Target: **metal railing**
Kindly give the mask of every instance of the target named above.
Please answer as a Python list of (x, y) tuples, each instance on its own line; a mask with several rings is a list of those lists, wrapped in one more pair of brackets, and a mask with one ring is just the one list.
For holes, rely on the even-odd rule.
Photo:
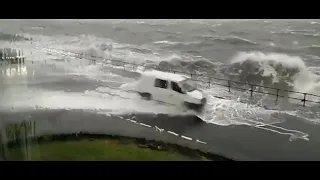
[[(227, 87), (229, 93), (233, 89), (245, 91), (249, 91), (252, 98), (253, 93), (257, 93), (270, 95), (275, 96), (275, 101), (277, 101), (281, 98), (286, 98), (291, 99), (298, 100), (304, 104), (301, 105), (306, 106), (306, 102), (319, 103), (320, 105), (320, 101), (315, 101), (306, 98), (309, 97), (314, 97), (320, 99), (320, 95), (318, 95), (289, 90), (272, 87), (253, 84), (245, 82), (241, 82), (228, 79), (214, 77), (214, 74), (204, 74), (206, 73), (201, 74), (199, 73), (185, 72), (172, 69), (165, 69), (157, 67), (150, 67), (145, 63), (138, 64), (136, 63), (122, 61), (120, 60), (110, 59), (103, 57), (88, 55), (84, 53), (80, 53), (68, 51), (60, 49), (48, 48), (44, 48), (51, 53), (58, 52), (60, 51), (60, 55), (64, 55), (73, 57), (81, 59), (89, 60), (91, 64), (96, 64), (100, 60), (101, 63), (113, 66), (121, 67), (125, 70), (135, 70), (139, 67), (143, 67), (149, 69), (151, 69), (168, 72), (180, 74), (189, 75), (192, 80), (199, 81), (203, 83), (207, 83), (209, 88), (212, 85), (216, 85), (220, 86)], [(19, 58), (24, 60), (18, 60), (19, 63), (23, 63), (26, 61), (30, 62), (33, 64), (36, 62), (32, 60), (25, 60), (25, 58), (22, 51), (21, 55), (19, 50)], [(304, 98), (293, 97), (289, 96), (289, 93), (293, 93), (300, 94)], [(275, 91), (275, 93), (268, 92), (256, 90), (258, 88), (263, 88)], [(208, 78), (206, 82), (202, 79), (196, 79), (193, 77), (199, 77), (203, 78), (204, 77)], [(237, 84), (249, 87), (249, 89), (241, 87), (234, 86)], [(226, 83), (224, 84), (217, 83), (215, 80), (219, 81), (223, 81)], [(281, 94), (280, 92), (284, 92), (288, 94), (287, 96)], [(4, 59), (0, 57), (0, 67), (1, 65), (1, 60)], [(16, 59), (15, 57), (10, 59)], [(128, 68), (129, 65), (132, 68)], [(66, 54), (62, 54), (62, 52)]]
[(2, 63), (11, 64), (20, 64), (24, 63), (25, 59), (23, 56), (23, 52), (22, 50), (18, 50), (10, 48), (3, 48), (5, 49), (0, 49), (0, 65), (4, 64)]

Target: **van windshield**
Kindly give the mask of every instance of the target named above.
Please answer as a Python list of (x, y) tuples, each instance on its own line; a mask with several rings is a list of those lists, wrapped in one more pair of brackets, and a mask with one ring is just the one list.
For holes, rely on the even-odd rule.
[(189, 92), (193, 91), (197, 89), (196, 86), (197, 85), (193, 82), (189, 80), (185, 80), (183, 81), (182, 81), (179, 83), (183, 89), (184, 90), (188, 92)]

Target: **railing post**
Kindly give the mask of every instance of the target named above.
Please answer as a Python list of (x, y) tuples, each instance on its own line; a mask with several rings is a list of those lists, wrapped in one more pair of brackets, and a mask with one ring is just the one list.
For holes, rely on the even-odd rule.
[(279, 89), (277, 89), (276, 100), (277, 101), (278, 101), (279, 91)]
[(229, 79), (228, 82), (228, 92), (231, 92), (231, 84)]
[[(24, 55), (22, 49), (21, 52), (22, 62), (24, 65), (25, 61)], [(32, 55), (32, 52), (31, 53)]]
[(304, 99), (302, 100), (303, 102), (303, 106), (305, 106), (306, 100), (306, 95), (308, 94), (304, 93), (303, 92), (304, 96)]
[(251, 91), (250, 89), (251, 93), (251, 98), (253, 95), (253, 89), (254, 85), (251, 84)]

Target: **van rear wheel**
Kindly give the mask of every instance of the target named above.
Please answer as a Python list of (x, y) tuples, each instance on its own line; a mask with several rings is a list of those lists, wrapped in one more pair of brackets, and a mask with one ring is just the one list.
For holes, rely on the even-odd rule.
[(139, 93), (139, 94), (143, 99), (147, 100), (151, 100), (152, 99), (152, 95), (149, 93)]

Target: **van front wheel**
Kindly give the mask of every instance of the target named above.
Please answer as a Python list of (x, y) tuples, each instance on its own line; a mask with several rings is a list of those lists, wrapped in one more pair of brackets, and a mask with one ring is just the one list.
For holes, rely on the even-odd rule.
[(144, 99), (147, 100), (151, 100), (152, 99), (152, 95), (149, 93), (140, 93), (139, 91), (139, 95)]
[(184, 102), (183, 104), (185, 108), (190, 109), (188, 110), (193, 110), (197, 112), (201, 112), (203, 110), (204, 106), (203, 104), (197, 104), (188, 102)]

